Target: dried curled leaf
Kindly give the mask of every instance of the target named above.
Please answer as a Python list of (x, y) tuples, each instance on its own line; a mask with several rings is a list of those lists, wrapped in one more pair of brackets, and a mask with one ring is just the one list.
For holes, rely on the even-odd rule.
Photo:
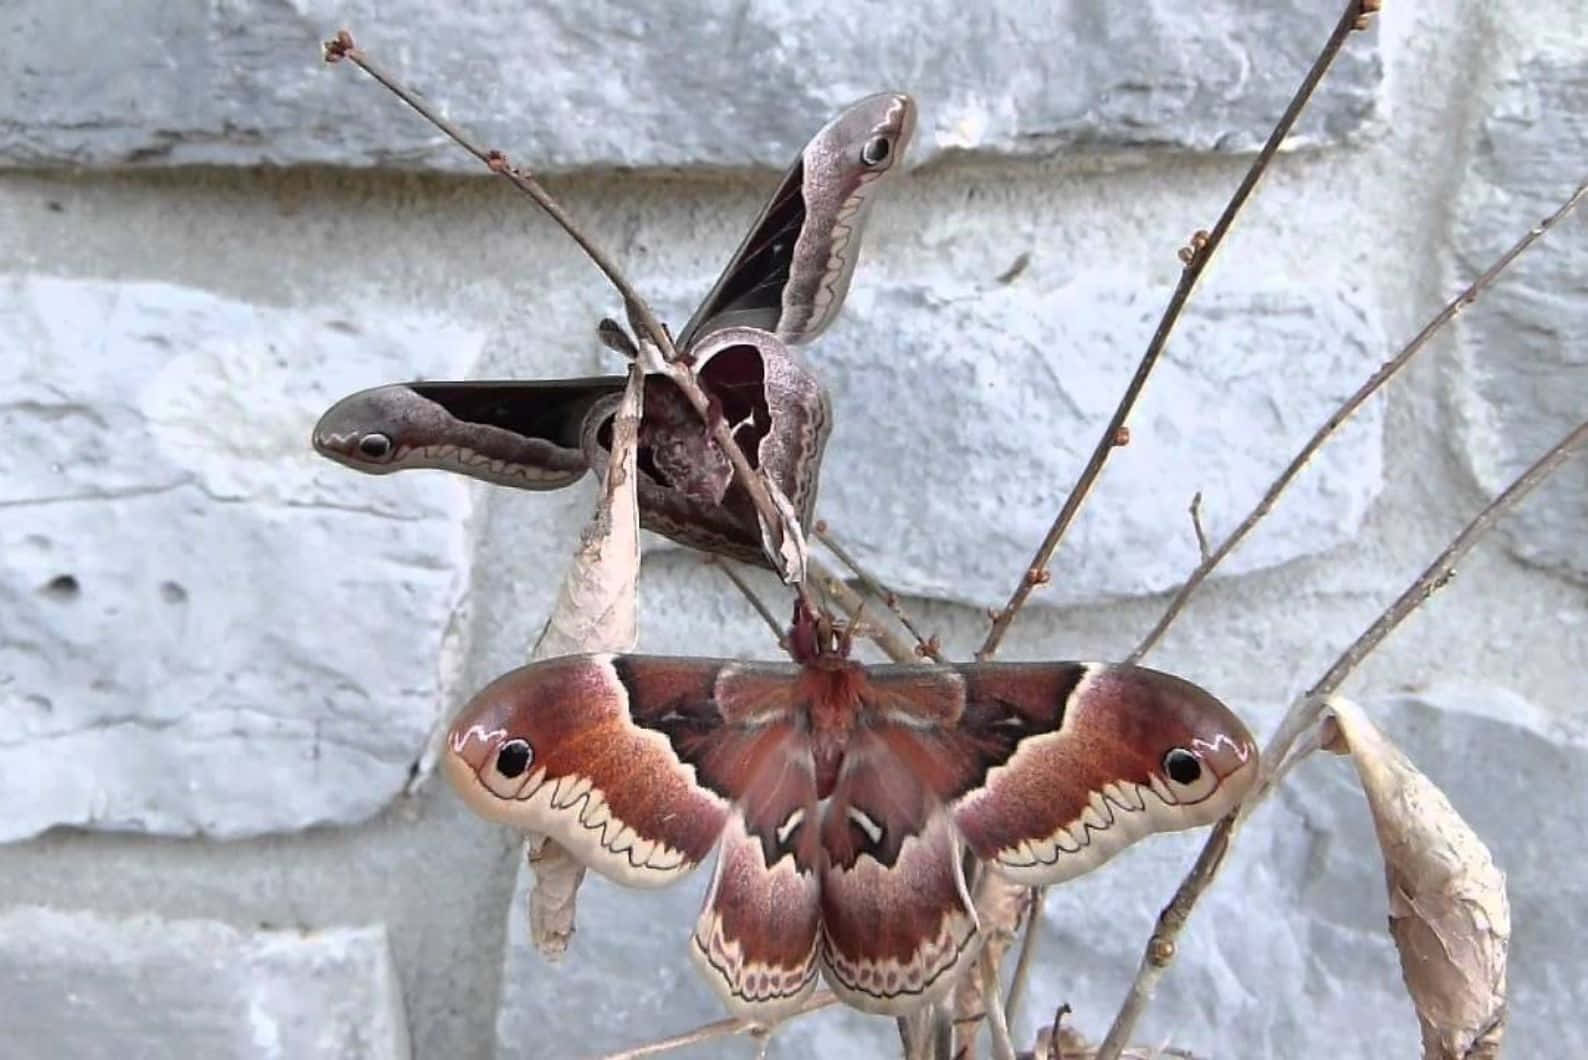
[(529, 897), (529, 922), (532, 941), (543, 957), (554, 962), (564, 955), (574, 932), (577, 892), (586, 872), (585, 867), (562, 846), (544, 836), (530, 836), (526, 848), (527, 859), (534, 873), (535, 881)]
[(1403, 975), (1418, 1015), (1426, 1060), (1460, 1060), (1497, 1057), (1505, 1023), (1510, 913), (1504, 878), (1487, 848), (1438, 789), (1349, 700), (1332, 696), (1326, 706), (1325, 723), (1337, 728), (1324, 745), (1350, 753), (1369, 802), (1385, 863), (1389, 905), (1389, 929), (1400, 953)]
[[(640, 557), (636, 478), (637, 440), (643, 392), (643, 372), (637, 367), (630, 369), (629, 380), (615, 418), (611, 458), (597, 505), (560, 587), (553, 611), (532, 651), (532, 659), (592, 651), (624, 652), (632, 649), (637, 640), (636, 589)], [(545, 837), (531, 836), (527, 854), (536, 879), (528, 901), (531, 938), (540, 954), (554, 960), (565, 953), (574, 930), (577, 893), (586, 869), (562, 847)]]
[(604, 651), (625, 652), (636, 644), (636, 584), (640, 562), (640, 553), (636, 483), (637, 438), (643, 390), (643, 373), (633, 368), (613, 425), (612, 452), (596, 509), (581, 536), (580, 545), (562, 582), (550, 617), (531, 653), (532, 660), (574, 653)]

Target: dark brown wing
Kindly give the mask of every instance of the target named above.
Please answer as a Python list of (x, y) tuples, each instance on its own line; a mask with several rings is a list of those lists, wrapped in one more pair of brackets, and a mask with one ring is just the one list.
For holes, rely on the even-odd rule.
[(756, 327), (775, 333), (783, 313), (783, 290), (787, 283), (795, 246), (806, 221), (803, 155), (789, 168), (709, 293), (676, 338), (677, 348), (687, 350), (708, 322), (723, 326), (731, 324)]
[(589, 406), (602, 397), (623, 392), (625, 376), (560, 380), (514, 381), (414, 382), (406, 385), (418, 395), (438, 404), (459, 421), (498, 428), (528, 438), (538, 438), (564, 448), (578, 448), (580, 425)]
[(786, 173), (706, 298), (677, 336), (677, 347), (686, 350), (716, 329), (733, 326), (757, 327), (794, 346), (814, 340), (832, 321), (846, 297), (871, 199), (908, 146), (915, 125), (915, 107), (910, 97), (895, 92), (869, 96), (844, 109), (815, 134)]

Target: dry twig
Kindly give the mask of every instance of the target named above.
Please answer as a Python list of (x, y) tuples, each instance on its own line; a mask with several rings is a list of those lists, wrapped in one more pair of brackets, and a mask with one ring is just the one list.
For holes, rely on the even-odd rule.
[[(1300, 734), (1317, 721), (1325, 697), (1339, 688), (1352, 671), (1409, 615), (1452, 578), (1457, 563), (1502, 516), (1522, 500), (1588, 440), (1588, 421), (1584, 421), (1549, 449), (1478, 514), (1403, 593), (1336, 660), (1322, 677), (1293, 704), (1263, 753), (1264, 773), (1271, 778)], [(1247, 799), (1245, 812), (1272, 791), (1272, 783), (1260, 783)]]
[(1397, 354), (1373, 373), (1317, 430), (1232, 533), (1209, 554), (1199, 532), (1199, 543), (1204, 547), (1201, 561), (1171, 600), (1160, 620), (1127, 658), (1134, 663), (1154, 647), (1185, 607), (1188, 599), (1262, 518), (1266, 517), (1282, 493), (1332, 435), (1383, 385), (1396, 376), (1429, 341), (1464, 309), (1473, 303), (1517, 258), (1576, 207), (1588, 192), (1588, 182), (1584, 182), (1549, 216), (1528, 231), (1458, 295), (1451, 299)]
[(1197, 232), (1180, 256), (1185, 263), (1181, 278), (1123, 395), (1084, 468), (1019, 583), (1004, 608), (995, 615), (987, 637), (975, 657), (985, 660), (995, 654), (1007, 629), (1041, 578), (1052, 556), (1099, 475), (1112, 449), (1128, 441), (1128, 418), (1170, 336), (1191, 293), (1232, 224), (1358, 20), (1378, 7), (1376, 0), (1351, 0), (1326, 44), (1212, 229), (1208, 233)]
[(1188, 509), (1199, 552), (1199, 559), (1206, 564), (1210, 554), (1208, 539), (1201, 520), (1201, 513), (1202, 493), (1198, 490), (1194, 495)]
[[(827, 595), (834, 599), (852, 622), (860, 617), (864, 604), (864, 598), (831, 570), (812, 557), (808, 562), (811, 578), (819, 584)], [(857, 631), (869, 637), (892, 661), (902, 663), (920, 661), (913, 645), (906, 642), (893, 631), (887, 628), (865, 623)]]
[[(754, 1034), (764, 1029), (758, 1024), (745, 1020), (729, 1018), (713, 1022), (681, 1034), (603, 1056), (600, 1060), (636, 1060), (719, 1038), (745, 1034)], [(814, 994), (790, 1015), (790, 1019), (823, 1009), (836, 1003), (837, 999), (831, 992), (823, 990)]]
[[(667, 376), (683, 392), (735, 470), (736, 478), (751, 498), (764, 525), (779, 534), (799, 555), (804, 553), (804, 535), (789, 505), (779, 506), (764, 477), (750, 465), (723, 417), (711, 414), (711, 402), (699, 384), (687, 357), (680, 357), (667, 330), (609, 257), (605, 255), (528, 171), (511, 165), (502, 152), (483, 148), (359, 50), (349, 31), (343, 30), (323, 47), (326, 62), (348, 61), (359, 67), (429, 122), (538, 205), (580, 246), (624, 299), (625, 308), (636, 327), (659, 354), (659, 363), (646, 366)], [(780, 550), (768, 556), (814, 614), (816, 604), (804, 584), (804, 570)]]
[(981, 981), (981, 994), (988, 1002), (986, 1011), (992, 1046), (991, 1051), (994, 1060), (1015, 1060), (1015, 1052), (1004, 1008), (1000, 1001), (999, 960), (993, 954), (984, 952), (978, 959)]
[(1227, 851), (1238, 818), (1232, 814), (1215, 824), (1199, 856), (1169, 902), (1160, 913), (1131, 987), (1096, 1055), (1099, 1060), (1117, 1060), (1135, 1029), (1135, 1025), (1176, 953), (1177, 940), (1198, 899), (1215, 877)]
[[(1516, 505), (1588, 440), (1587, 420), (1560, 440), (1473, 518), (1416, 580), (1351, 644), (1317, 682), (1292, 705), (1280, 727), (1261, 755), (1265, 774), (1271, 778), (1280, 767), (1297, 735), (1317, 721), (1326, 696), (1338, 689), (1347, 677), (1398, 625), (1449, 580), (1455, 565), (1500, 517)], [(1215, 877), (1237, 825), (1272, 789), (1272, 784), (1258, 784), (1237, 813), (1215, 825), (1199, 857), (1160, 916), (1132, 986), (1099, 1052), (1099, 1060), (1116, 1060), (1158, 982), (1173, 959), (1176, 940), (1197, 900)]]
[(902, 625), (917, 641), (916, 653), (939, 663), (945, 662), (937, 636), (926, 637), (921, 633), (900, 603), (897, 594), (874, 577), (844, 548), (835, 539), (825, 522), (819, 521), (813, 529), (814, 536), (836, 556), (856, 577), (867, 590), (886, 605)]
[[(979, 661), (991, 657), (1033, 588), (1046, 580), (1047, 564), (1115, 446), (1128, 442), (1129, 434), (1125, 423), (1201, 274), (1351, 32), (1359, 27), (1360, 19), (1378, 9), (1377, 0), (1350, 0), (1331, 34), (1210, 233), (1197, 232), (1181, 254), (1185, 267), (1153, 336), (1096, 447), (1013, 595), (1002, 610), (993, 614), (992, 627), (976, 656)], [(1037, 888), (1033, 898), (1034, 910), (1025, 930), (1006, 1008), (1018, 1012), (1034, 953), (1046, 888)], [(1200, 545), (1206, 543), (1200, 530), (1199, 503), (1193, 502), (1192, 517)]]
[(706, 554), (702, 559), (703, 565), (716, 567), (735, 585), (771, 630), (780, 648), (787, 652), (789, 647), (785, 629), (765, 603), (748, 583), (732, 562), (713, 554)]

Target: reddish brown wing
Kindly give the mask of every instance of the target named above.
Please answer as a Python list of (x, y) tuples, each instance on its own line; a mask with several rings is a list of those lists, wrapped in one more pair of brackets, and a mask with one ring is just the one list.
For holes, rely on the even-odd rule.
[(807, 996), (815, 984), (818, 947), (820, 868), (815, 777), (809, 744), (791, 722), (782, 719), (766, 728), (765, 753), (727, 822), (713, 882), (695, 929), (692, 951), (698, 965), (735, 1016), (770, 1024), (786, 1015)]
[(975, 951), (977, 924), (961, 871), (960, 845), (944, 806), (872, 730), (862, 727), (851, 736), (833, 793), (824, 810), (820, 833), (826, 861), (821, 888), (824, 973), (830, 985), (846, 1004), (871, 1012), (899, 1015), (944, 995)]
[(635, 656), (577, 655), (539, 662), (508, 673), (483, 690), (463, 709), (450, 734), (443, 770), (466, 801), (481, 815), (521, 829), (551, 835), (593, 869), (620, 882), (640, 886), (660, 886), (693, 869), (717, 842), (736, 797), (780, 750), (789, 729), (773, 724), (786, 720), (793, 668), (773, 665), (760, 667), (714, 660)]
[(1015, 664), (968, 665), (955, 668), (879, 667), (870, 670), (870, 712), (888, 722), (875, 729), (902, 767), (951, 808), (954, 823), (977, 855), (1015, 881), (1043, 886), (1085, 873), (1145, 835), (1209, 824), (1233, 808), (1256, 777), (1256, 745), (1242, 723), (1212, 695), (1180, 678), (1144, 668), (1087, 663)]

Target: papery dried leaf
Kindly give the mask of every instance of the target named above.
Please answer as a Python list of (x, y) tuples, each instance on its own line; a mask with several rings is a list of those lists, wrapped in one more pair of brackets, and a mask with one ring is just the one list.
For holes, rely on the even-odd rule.
[(580, 545), (562, 582), (550, 616), (530, 655), (533, 660), (575, 653), (603, 651), (622, 652), (632, 649), (637, 639), (635, 598), (640, 555), (636, 485), (636, 447), (643, 387), (643, 374), (633, 369), (613, 426), (612, 454), (595, 512), (581, 535)]
[(526, 855), (535, 877), (535, 883), (529, 897), (529, 922), (532, 941), (540, 953), (550, 961), (556, 961), (565, 954), (574, 931), (577, 892), (587, 869), (561, 845), (543, 836), (530, 836), (526, 848)]
[(1032, 887), (1015, 883), (995, 873), (983, 870), (980, 875), (975, 891), (974, 902), (985, 947), (1000, 961), (1017, 937), (1020, 925), (1032, 907)]
[(1510, 915), (1504, 877), (1484, 844), (1456, 812), (1442, 792), (1387, 740), (1353, 702), (1333, 696), (1327, 706), (1350, 752), (1370, 805), (1385, 864), (1389, 899), (1389, 927), (1401, 956), (1404, 979), (1418, 1014), (1426, 1060), (1496, 1057), (1504, 1031)]
[[(532, 660), (594, 650), (620, 652), (632, 649), (637, 640), (636, 591), (640, 554), (636, 481), (637, 439), (643, 393), (643, 372), (633, 367), (614, 421), (611, 458), (597, 505), (559, 590), (553, 611), (531, 653)], [(586, 868), (558, 844), (544, 837), (530, 836), (527, 854), (536, 878), (528, 901), (531, 940), (542, 955), (554, 961), (565, 953), (574, 930), (577, 893)]]

